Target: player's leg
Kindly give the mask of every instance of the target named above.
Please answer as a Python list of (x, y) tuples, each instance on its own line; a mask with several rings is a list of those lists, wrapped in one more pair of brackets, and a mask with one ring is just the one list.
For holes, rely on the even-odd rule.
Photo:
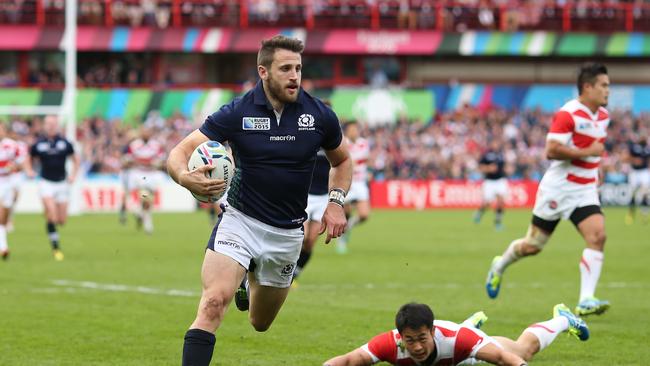
[(215, 341), (214, 333), (220, 325), (228, 306), (232, 300), (234, 293), (245, 274), (246, 270), (235, 260), (223, 254), (210, 250), (206, 250), (201, 273), (203, 288), (196, 318), (186, 333), (184, 339), (182, 366), (209, 366), (212, 357)]
[(129, 191), (130, 193), (129, 186), (129, 174), (128, 170), (124, 169), (121, 176), (123, 191), (120, 207), (119, 214), (119, 224), (125, 225), (127, 221), (127, 206)]
[[(312, 254), (313, 248), (318, 238), (318, 233), (320, 229), (321, 223), (320, 221), (309, 220), (304, 223), (304, 238), (302, 246), (299, 257), (297, 261), (296, 268), (294, 273), (293, 280), (295, 281), (302, 272), (308, 263), (310, 259)], [(296, 284), (294, 282), (292, 285)]]
[(60, 241), (59, 234), (56, 227), (56, 223), (59, 221), (58, 217), (58, 213), (57, 206), (55, 200), (53, 196), (43, 197), (42, 200), (44, 209), (44, 213), (46, 220), (46, 229), (49, 241), (53, 251), (53, 254), (56, 260), (63, 260), (63, 255), (60, 248)]
[(154, 190), (148, 187), (140, 190), (140, 191), (142, 226), (144, 230), (147, 234), (152, 234), (154, 228), (153, 223), (152, 210), (154, 195)]
[(628, 205), (628, 210), (625, 217), (625, 224), (628, 225), (632, 225), (634, 222), (636, 211), (637, 199), (638, 193), (637, 195), (638, 188), (633, 186), (632, 185), (630, 201)]
[(586, 242), (586, 247), (583, 251), (579, 266), (581, 274), (580, 300), (575, 312), (579, 315), (601, 314), (609, 308), (609, 302), (598, 300), (595, 296), (595, 291), (600, 276), (604, 258), (604, 248), (606, 240), (605, 220), (599, 206), (595, 205), (590, 205), (577, 208), (572, 214), (570, 218)]
[(484, 180), (481, 186), (482, 194), (482, 199), (481, 204), (474, 214), (473, 218), (473, 222), (477, 224), (481, 221), (482, 217), (492, 201), (494, 200), (494, 196), (490, 186), (490, 181)]
[(0, 256), (3, 260), (7, 260), (9, 256), (9, 248), (7, 238), (7, 231), (6, 227), (8, 220), (10, 212), (10, 208), (9, 208), (4, 205), (0, 205)]
[(505, 204), (505, 200), (503, 195), (501, 194), (497, 194), (495, 200), (495, 217), (494, 224), (496, 229), (498, 230), (502, 230), (503, 228), (502, 220)]
[[(343, 235), (336, 239), (336, 252), (339, 254), (346, 254), (348, 250), (347, 249), (347, 245), (351, 231), (347, 227)], [(345, 202), (344, 209), (346, 216), (347, 222), (349, 223), (353, 216), (353, 213), (356, 207), (356, 201), (354, 198), (349, 196), (353, 194), (352, 188), (347, 198), (350, 198), (349, 202)]]
[(502, 276), (507, 267), (524, 257), (537, 254), (543, 249), (555, 228), (559, 222), (559, 219), (553, 221), (549, 221), (534, 215), (525, 237), (517, 239), (511, 242), (502, 255), (494, 257), (486, 281), (486, 290), (490, 298), (496, 298), (499, 292), (502, 280)]
[(534, 355), (548, 347), (556, 338), (560, 333), (567, 332), (582, 341), (588, 340), (589, 336), (589, 331), (585, 322), (573, 314), (567, 306), (563, 304), (556, 304), (553, 309), (553, 318), (545, 321), (532, 324), (524, 330), (516, 341), (510, 339), (505, 337), (494, 337), (505, 349), (518, 355), (527, 361), (530, 361)]
[(282, 306), (289, 292), (290, 287), (282, 288), (260, 285), (256, 279), (254, 273), (249, 273), (248, 278), (250, 289), (250, 298), (249, 319), (255, 330), (261, 332), (268, 330)]
[(304, 237), (303, 229), (281, 229), (257, 224), (250, 219), (247, 226), (258, 240), (250, 245), (251, 251), (255, 253), (253, 263), (249, 268), (248, 283), (250, 293), (249, 320), (256, 330), (262, 332), (267, 330), (271, 325), (283, 304), (289, 292), (293, 275)]

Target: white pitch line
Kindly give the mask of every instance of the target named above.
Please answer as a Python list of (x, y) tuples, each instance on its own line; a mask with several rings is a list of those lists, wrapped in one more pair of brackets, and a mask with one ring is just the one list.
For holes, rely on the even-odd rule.
[(87, 281), (54, 280), (53, 280), (51, 282), (55, 285), (70, 288), (81, 288), (114, 292), (128, 292), (155, 295), (190, 297), (197, 297), (201, 294), (194, 291), (175, 289), (166, 290), (142, 286), (132, 286), (120, 284), (104, 284), (95, 282)]
[[(200, 293), (195, 291), (176, 289), (167, 290), (142, 286), (133, 286), (121, 284), (100, 283), (89, 281), (75, 281), (61, 279), (50, 281), (55, 285), (64, 288), (66, 292), (73, 293), (80, 289), (88, 289), (113, 292), (127, 292), (154, 295), (189, 297), (199, 297)], [(472, 289), (481, 288), (485, 285), (477, 283), (472, 285), (449, 282), (413, 284), (389, 282), (378, 284), (373, 283), (357, 284), (344, 283), (330, 284), (309, 284), (301, 283), (299, 289), (314, 291), (333, 290), (390, 289), (461, 289)], [(507, 288), (540, 288), (549, 287), (562, 288), (575, 287), (575, 284), (565, 282), (560, 284), (553, 284), (538, 282), (512, 282), (503, 284)], [(609, 288), (613, 289), (630, 288), (641, 289), (650, 287), (650, 283), (636, 282), (603, 282), (599, 284), (599, 288)], [(33, 292), (48, 293), (57, 293), (62, 291), (55, 288), (38, 288)]]

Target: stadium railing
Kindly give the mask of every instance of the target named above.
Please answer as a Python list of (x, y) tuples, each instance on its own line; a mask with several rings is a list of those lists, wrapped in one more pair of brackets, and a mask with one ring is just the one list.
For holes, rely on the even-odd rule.
[[(428, 0), (410, 0), (407, 7), (398, 0), (379, 0), (372, 2), (364, 0), (282, 0), (255, 3), (248, 0), (160, 0), (148, 7), (142, 6), (141, 0), (79, 0), (79, 24), (168, 27), (199, 26), (232, 27), (303, 27), (307, 29), (322, 28), (413, 29), (433, 29), (441, 31), (488, 30), (512, 31), (517, 30), (549, 30), (603, 32), (650, 32), (650, 4), (633, 2), (608, 3), (583, 5), (568, 1), (561, 5), (513, 0), (509, 6), (488, 7), (452, 1)], [(19, 2), (12, 0), (0, 0), (0, 24), (62, 25), (64, 16), (63, 3), (44, 0), (26, 0)]]

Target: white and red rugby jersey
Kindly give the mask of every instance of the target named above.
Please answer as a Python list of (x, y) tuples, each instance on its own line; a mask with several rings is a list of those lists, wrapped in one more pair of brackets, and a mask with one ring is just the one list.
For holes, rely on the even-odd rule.
[(17, 147), (17, 151), (18, 153), (15, 160), (17, 164), (22, 164), (27, 158), (29, 154), (29, 148), (28, 144), (22, 141), (16, 140), (15, 140)]
[(366, 182), (368, 177), (368, 173), (367, 162), (369, 157), (370, 151), (369, 142), (364, 138), (359, 137), (353, 142), (350, 140), (348, 140), (349, 146), (349, 150), (353, 163), (353, 175), (352, 179), (356, 182)]
[(157, 164), (161, 162), (164, 157), (164, 151), (162, 146), (158, 141), (151, 139), (145, 142), (143, 139), (136, 139), (128, 145), (127, 155), (133, 162), (134, 168), (146, 170), (152, 170), (157, 168)]
[[(482, 347), (492, 342), (492, 339), (479, 330), (463, 326), (449, 321), (434, 320), (434, 342), (436, 355), (433, 365), (456, 365), (469, 358), (473, 358)], [(400, 335), (396, 328), (394, 330), (377, 335), (361, 348), (370, 355), (374, 363), (387, 362), (393, 365), (404, 366), (417, 365), (404, 346)]]
[[(580, 149), (589, 147), (595, 141), (605, 142), (607, 135), (607, 130), (610, 120), (608, 111), (604, 107), (600, 107), (596, 113), (593, 113), (584, 105), (575, 99), (568, 102), (555, 114), (546, 140), (556, 140), (567, 146)], [(541, 184), (553, 186), (561, 186), (569, 182), (587, 186), (596, 184), (598, 180), (598, 173), (601, 157), (586, 157), (581, 159), (565, 160), (553, 160), (543, 178)]]
[(15, 140), (8, 138), (3, 138), (0, 142), (0, 176), (6, 176), (14, 172), (10, 168), (10, 163), (17, 163), (18, 157), (20, 153), (20, 149), (19, 146)]

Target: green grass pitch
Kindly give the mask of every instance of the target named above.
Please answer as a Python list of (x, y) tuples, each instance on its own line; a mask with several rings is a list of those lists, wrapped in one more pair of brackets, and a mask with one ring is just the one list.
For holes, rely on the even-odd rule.
[[(490, 318), (483, 328), (488, 334), (516, 338), (527, 325), (550, 317), (553, 304), (563, 302), (574, 308), (580, 287), (578, 263), (584, 244), (569, 222), (562, 222), (543, 253), (513, 265), (506, 274), (499, 299), (488, 300), (484, 288), (485, 275), (493, 256), (501, 253), (511, 240), (523, 235), (530, 218), (530, 210), (507, 211), (504, 232), (495, 232), (491, 226), (492, 214), (487, 214), (478, 226), (471, 222), (472, 211), (453, 210), (449, 211), (374, 211), (369, 221), (353, 231), (348, 255), (337, 255), (333, 247), (319, 243), (311, 262), (269, 332), (255, 333), (245, 315), (231, 306), (218, 333), (212, 365), (320, 365), (328, 358), (364, 344), (372, 335), (392, 328), (394, 312), (406, 301), (428, 302), (438, 318), (459, 321), (475, 311), (484, 310)], [(66, 260), (55, 263), (49, 250), (42, 215), (20, 215), (15, 218), (16, 231), (8, 236), (13, 254), (8, 262), (0, 262), (0, 365), (18, 366), (49, 365), (180, 365), (183, 334), (194, 318), (200, 290), (199, 270), (210, 229), (206, 213), (160, 214), (155, 216), (156, 231), (151, 237), (135, 230), (133, 224), (119, 226), (116, 215), (91, 215), (72, 218), (60, 232)], [(593, 338), (584, 343), (564, 335), (532, 361), (537, 365), (644, 365), (650, 358), (650, 293), (650, 225), (624, 226), (624, 209), (606, 208), (608, 237), (604, 268), (596, 295), (612, 301), (612, 308), (604, 315), (587, 318)]]

